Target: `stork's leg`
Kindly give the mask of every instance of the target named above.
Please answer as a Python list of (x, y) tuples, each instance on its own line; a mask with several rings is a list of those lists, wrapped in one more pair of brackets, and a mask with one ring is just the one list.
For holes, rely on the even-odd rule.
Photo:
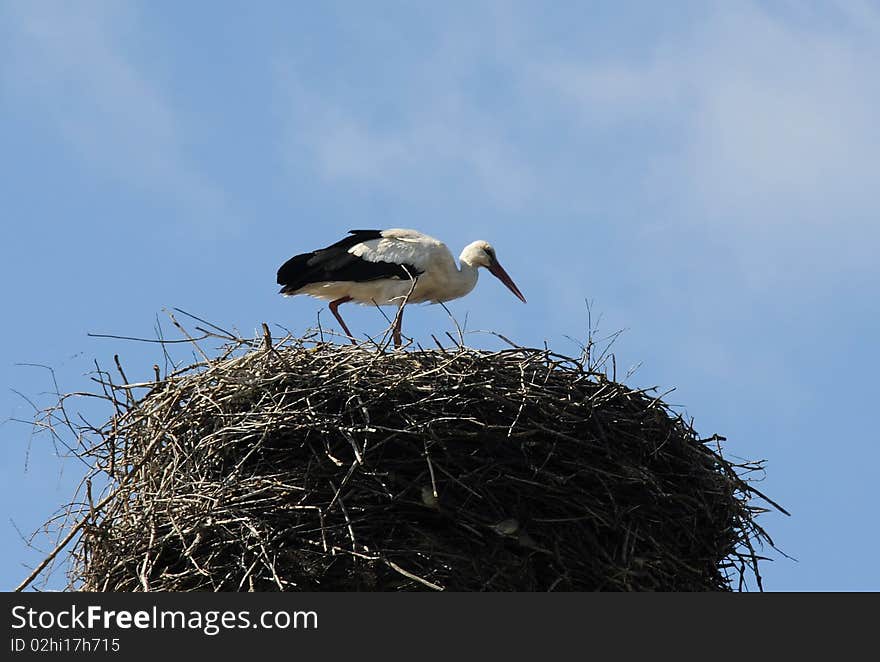
[(401, 306), (398, 311), (396, 317), (395, 321), (392, 335), (395, 348), (399, 348), (401, 345), (401, 331), (403, 312), (404, 306)]
[(349, 296), (344, 296), (329, 303), (329, 308), (342, 327), (342, 328), (353, 344), (357, 344), (357, 343), (338, 311), (338, 306), (353, 299)]

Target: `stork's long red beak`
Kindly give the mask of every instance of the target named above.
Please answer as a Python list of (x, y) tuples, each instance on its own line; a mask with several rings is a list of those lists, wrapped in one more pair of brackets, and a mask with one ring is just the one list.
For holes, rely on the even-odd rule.
[(518, 298), (525, 304), (526, 300), (516, 285), (508, 274), (500, 264), (496, 261), (487, 269), (496, 277)]

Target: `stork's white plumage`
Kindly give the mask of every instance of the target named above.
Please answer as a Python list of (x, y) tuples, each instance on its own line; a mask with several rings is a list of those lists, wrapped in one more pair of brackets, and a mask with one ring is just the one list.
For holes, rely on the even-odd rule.
[[(338, 305), (351, 301), (363, 304), (401, 306), (405, 303), (444, 302), (465, 296), (476, 286), (479, 267), (485, 267), (500, 280), (524, 303), (525, 298), (498, 261), (493, 247), (485, 241), (475, 241), (464, 248), (457, 264), (446, 245), (433, 237), (408, 229), (352, 230), (349, 236), (326, 248), (293, 257), (278, 269), (277, 282), (282, 285), (281, 294), (288, 296), (306, 294), (330, 301), (330, 309), (348, 336), (354, 341), (353, 337), (338, 311)], [(401, 344), (401, 315), (399, 310), (393, 332), (395, 347)]]

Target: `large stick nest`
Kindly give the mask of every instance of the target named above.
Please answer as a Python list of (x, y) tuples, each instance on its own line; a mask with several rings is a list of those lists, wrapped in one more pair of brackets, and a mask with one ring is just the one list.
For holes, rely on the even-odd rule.
[(770, 540), (756, 522), (755, 490), (746, 479), (758, 463), (732, 464), (721, 456), (717, 437), (700, 441), (691, 426), (649, 391), (634, 390), (587, 369), (581, 362), (539, 348), (486, 352), (460, 347), (447, 350), (384, 352), (366, 345), (348, 346), (291, 339), (248, 348), (243, 354), (230, 351), (145, 385), (147, 394), (135, 399), (136, 385), (109, 385), (117, 412), (86, 451), (96, 472), (107, 479), (106, 495), (96, 504), (90, 495), (72, 551), (71, 587), (100, 591), (281, 590), (726, 590), (742, 587), (746, 574), (760, 580), (756, 547)]

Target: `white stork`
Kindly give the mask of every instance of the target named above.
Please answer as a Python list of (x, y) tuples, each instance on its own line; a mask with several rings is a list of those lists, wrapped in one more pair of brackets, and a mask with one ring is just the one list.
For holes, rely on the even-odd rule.
[[(338, 306), (349, 301), (365, 304), (401, 306), (405, 303), (444, 302), (466, 296), (477, 284), (479, 267), (485, 267), (500, 280), (525, 304), (526, 300), (497, 259), (494, 248), (484, 240), (476, 241), (465, 247), (459, 258), (460, 268), (445, 244), (436, 239), (408, 228), (381, 230), (351, 230), (348, 236), (326, 248), (292, 257), (279, 268), (276, 281), (282, 286), (280, 293), (286, 296), (305, 294), (330, 301), (329, 308), (354, 344), (354, 338), (337, 310)], [(392, 334), (395, 346), (400, 347), (402, 310), (398, 310)]]

